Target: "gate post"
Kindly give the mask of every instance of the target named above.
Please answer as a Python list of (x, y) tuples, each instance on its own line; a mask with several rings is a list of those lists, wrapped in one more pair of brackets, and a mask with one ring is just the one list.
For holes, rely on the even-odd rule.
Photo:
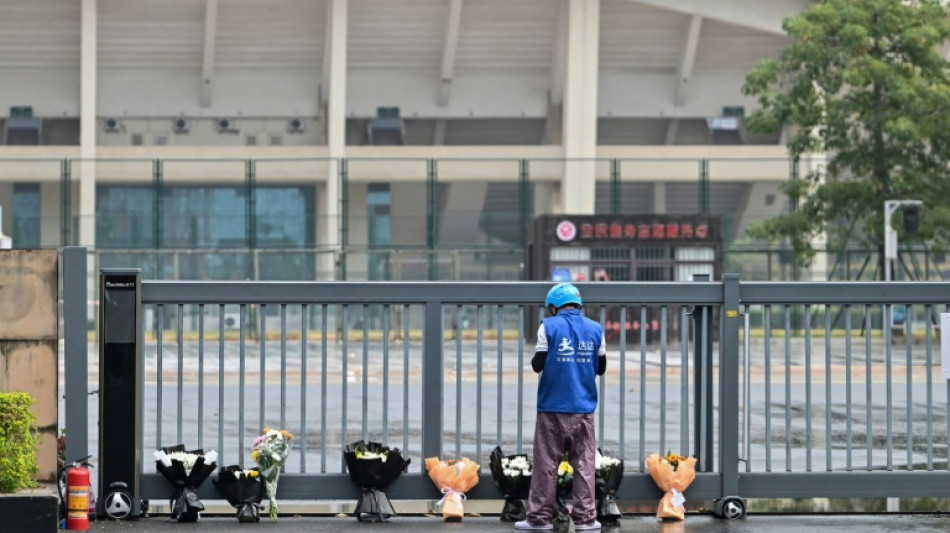
[(739, 274), (725, 274), (724, 279), (724, 312), (721, 345), (719, 404), (720, 408), (719, 437), (720, 468), (722, 473), (722, 495), (738, 495), (738, 468), (739, 396), (740, 392), (739, 381), (739, 328), (740, 324), (739, 309)]
[(719, 383), (719, 461), (721, 478), (720, 499), (716, 500), (713, 506), (714, 513), (724, 518), (742, 518), (745, 514), (747, 501), (739, 496), (738, 464), (739, 460), (738, 446), (739, 418), (739, 339), (740, 315), (739, 311), (740, 299), (739, 274), (725, 274), (723, 286), (723, 306), (720, 348)]
[(63, 247), (63, 280), (64, 366), (65, 410), (64, 421), (69, 437), (66, 441), (66, 463), (88, 456), (88, 376), (87, 327), (88, 321), (86, 308), (87, 294), (87, 252), (85, 247)]
[(423, 339), (422, 412), (422, 447), (423, 473), (425, 473), (424, 460), (428, 457), (442, 457), (443, 422), (443, 408), (444, 376), (442, 347), (443, 339), (443, 317), (442, 302), (438, 300), (426, 300)]

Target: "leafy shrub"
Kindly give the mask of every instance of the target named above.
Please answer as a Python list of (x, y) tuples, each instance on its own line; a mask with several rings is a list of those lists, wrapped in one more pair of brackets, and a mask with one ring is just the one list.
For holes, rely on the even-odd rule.
[(30, 476), (37, 471), (36, 456), (38, 445), (38, 438), (31, 428), (35, 417), (29, 408), (35, 401), (29, 394), (20, 392), (0, 393), (0, 493), (11, 493), (23, 488), (35, 486)]

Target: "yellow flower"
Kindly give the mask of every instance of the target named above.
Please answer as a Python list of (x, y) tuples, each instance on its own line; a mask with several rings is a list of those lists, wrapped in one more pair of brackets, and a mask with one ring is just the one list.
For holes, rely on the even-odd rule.
[(270, 432), (271, 430), (272, 432), (272, 428), (268, 427), (265, 427), (262, 433), (265, 434)]
[(255, 450), (251, 452), (251, 457), (254, 461), (258, 461), (260, 454), (259, 450)]
[(256, 470), (252, 470), (248, 472), (248, 476), (251, 478), (256, 478), (259, 476), (259, 472)]
[(282, 436), (285, 440), (290, 440), (294, 437), (293, 436), (289, 431), (282, 429), (280, 432)]
[(574, 470), (572, 466), (566, 461), (562, 461), (559, 465), (558, 470), (558, 475), (569, 474), (573, 474)]

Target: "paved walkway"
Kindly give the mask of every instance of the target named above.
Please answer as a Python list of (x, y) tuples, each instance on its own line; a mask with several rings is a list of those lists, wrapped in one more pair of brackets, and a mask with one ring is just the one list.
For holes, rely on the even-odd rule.
[[(950, 530), (950, 515), (928, 514), (882, 514), (840, 515), (833, 514), (783, 515), (758, 514), (738, 520), (723, 520), (710, 515), (688, 515), (685, 521), (659, 521), (653, 516), (639, 515), (622, 518), (616, 526), (602, 529), (606, 533), (630, 532), (645, 533), (743, 533), (757, 532), (780, 533), (825, 533), (841, 531), (858, 533), (919, 532), (945, 532)], [(268, 531), (286, 533), (345, 532), (418, 532), (425, 530), (429, 533), (444, 532), (449, 533), (514, 532), (513, 524), (499, 521), (497, 516), (466, 517), (461, 523), (444, 523), (439, 516), (397, 516), (384, 523), (362, 523), (350, 516), (287, 516), (274, 523), (265, 520), (258, 524), (239, 524), (234, 517), (202, 517), (197, 524), (181, 524), (169, 522), (167, 518), (159, 516), (124, 522), (101, 521), (90, 524), (90, 532), (126, 532), (131, 533), (182, 532)], [(569, 525), (555, 529), (555, 533), (574, 532), (574, 527)]]

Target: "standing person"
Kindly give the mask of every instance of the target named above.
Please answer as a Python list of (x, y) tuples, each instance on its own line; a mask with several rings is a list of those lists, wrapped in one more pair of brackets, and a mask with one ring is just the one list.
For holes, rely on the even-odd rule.
[(538, 387), (537, 412), (533, 452), (533, 470), (528, 503), (527, 519), (516, 523), (515, 530), (553, 530), (552, 519), (556, 511), (557, 468), (565, 453), (569, 449), (569, 463), (574, 467), (572, 520), (576, 530), (592, 530), (602, 528), (596, 519), (595, 488), (596, 443), (593, 416), (598, 400), (596, 377), (606, 371), (606, 351), (603, 330), (599, 323), (585, 317), (581, 311), (582, 303), (580, 292), (571, 283), (558, 283), (548, 293), (544, 304), (553, 316), (544, 319), (538, 330), (536, 352), (532, 359), (532, 369), (540, 374)]

